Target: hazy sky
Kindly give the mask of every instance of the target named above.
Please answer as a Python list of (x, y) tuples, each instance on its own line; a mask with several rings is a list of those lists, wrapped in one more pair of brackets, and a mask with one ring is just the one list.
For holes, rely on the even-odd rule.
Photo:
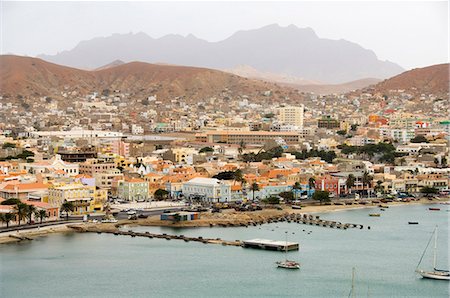
[(223, 40), (239, 30), (255, 29), (273, 23), (277, 23), (283, 26), (294, 24), (300, 27), (311, 27), (322, 38), (349, 40), (374, 51), (380, 59), (393, 61), (407, 69), (448, 62), (448, 18), (448, 1), (411, 2), (407, 1), (395, 2), (388, 1), (312, 2), (209, 2), (110, 2), (23, 2), (1, 0), (1, 54), (10, 53), (33, 56), (43, 53), (50, 54), (72, 49), (80, 41), (115, 33), (144, 32), (153, 37), (159, 37), (172, 33), (184, 35), (191, 33), (200, 38), (210, 41)]

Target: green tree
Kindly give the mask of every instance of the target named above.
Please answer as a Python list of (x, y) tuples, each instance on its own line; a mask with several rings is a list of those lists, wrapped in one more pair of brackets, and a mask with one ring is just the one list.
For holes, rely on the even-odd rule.
[(69, 212), (73, 212), (75, 209), (75, 207), (72, 202), (69, 202), (67, 201), (63, 203), (61, 207), (61, 211), (66, 213), (66, 220), (68, 220), (69, 214)]
[(380, 180), (379, 179), (376, 183), (376, 185), (374, 189), (376, 192), (382, 192), (383, 190), (383, 188), (382, 183), (384, 183)]
[(367, 185), (369, 189), (370, 188), (371, 180), (372, 182), (373, 178), (366, 170), (363, 174), (362, 181), (363, 185), (363, 189), (365, 185)]
[(37, 210), (37, 208), (36, 207), (32, 205), (28, 205), (27, 208), (26, 212), (27, 212), (26, 218), (28, 219), (28, 224), (31, 224), (32, 219), (33, 215)]
[(427, 143), (429, 142), (426, 137), (425, 137), (421, 135), (417, 136), (411, 139), (410, 142), (413, 143)]
[(254, 202), (255, 198), (255, 192), (260, 190), (259, 186), (255, 181), (253, 184), (252, 182), (250, 189), (252, 192), (253, 197), (252, 199)]
[(3, 149), (12, 148), (16, 148), (16, 144), (7, 142), (3, 144), (2, 147)]
[(427, 197), (428, 197), (433, 194), (437, 194), (439, 191), (439, 190), (433, 187), (425, 186), (421, 188), (420, 191), (423, 194)]
[(16, 213), (18, 221), (18, 225), (20, 226), (22, 220), (23, 220), (27, 217), (27, 213), (28, 205), (24, 203), (20, 202), (21, 203), (17, 203), (14, 207), (14, 212)]
[(157, 190), (156, 190), (154, 194), (154, 198), (159, 201), (167, 199), (169, 195), (169, 192), (163, 189), (159, 189)]
[(214, 152), (214, 149), (210, 147), (204, 147), (200, 149), (199, 152), (200, 153)]
[(47, 216), (47, 212), (43, 209), (42, 209), (35, 211), (35, 218), (39, 218), (40, 222), (41, 225), (44, 218), (45, 219)]
[(344, 136), (348, 133), (344, 130), (338, 130), (336, 133), (339, 135)]
[(273, 205), (278, 204), (280, 203), (280, 199), (278, 197), (274, 196), (271, 196), (265, 200), (268, 204), (272, 204)]
[(315, 191), (312, 197), (312, 199), (320, 201), (320, 205), (321, 204), (324, 202), (330, 202), (330, 195), (328, 191)]
[(296, 181), (293, 186), (292, 189), (294, 190), (295, 198), (296, 200), (298, 197), (298, 193), (299, 189), (301, 191), (302, 188), (300, 182)]
[(0, 205), (16, 205), (22, 202), (19, 199), (15, 198), (10, 198), (6, 200), (1, 202)]
[(351, 194), (351, 190), (355, 185), (356, 178), (355, 177), (353, 174), (349, 174), (347, 178), (346, 183), (347, 188)]
[(279, 193), (279, 196), (283, 198), (286, 202), (289, 202), (293, 200), (294, 198), (294, 193), (291, 191), (285, 191), (287, 192), (283, 192)]
[(0, 221), (3, 223), (5, 223), (7, 228), (9, 227), (9, 223), (16, 218), (14, 213), (9, 213), (9, 212), (7, 213), (0, 213)]
[(241, 184), (244, 179), (243, 175), (242, 170), (238, 169), (234, 172), (234, 179), (233, 177), (234, 182), (241, 182)]
[[(309, 190), (314, 189), (315, 191), (315, 183), (316, 181), (314, 177), (310, 177), (308, 181)], [(311, 191), (307, 192), (310, 193), (310, 192)]]
[(235, 178), (235, 171), (223, 171), (225, 172), (221, 172), (213, 176), (212, 178), (215, 178), (221, 180), (234, 180)]

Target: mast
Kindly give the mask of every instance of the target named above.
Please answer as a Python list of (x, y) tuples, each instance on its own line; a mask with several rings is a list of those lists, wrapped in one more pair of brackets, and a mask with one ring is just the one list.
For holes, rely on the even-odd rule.
[(351, 293), (351, 297), (354, 298), (355, 296), (354, 284), (355, 272), (355, 267), (353, 267), (352, 270), (352, 284)]
[(435, 229), (435, 234), (434, 245), (433, 262), (433, 269), (436, 270), (436, 262), (437, 258), (436, 254), (437, 248), (437, 234), (438, 226), (436, 226)]
[(285, 253), (286, 262), (287, 260), (287, 254), (288, 250), (287, 245), (287, 233), (289, 232), (285, 231), (286, 237)]

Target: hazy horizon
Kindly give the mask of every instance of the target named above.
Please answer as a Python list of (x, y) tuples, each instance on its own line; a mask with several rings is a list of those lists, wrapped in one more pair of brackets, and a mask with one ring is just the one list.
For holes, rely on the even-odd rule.
[(375, 52), (380, 60), (388, 60), (398, 64), (407, 69), (448, 62), (448, 5), (447, 1), (407, 2), (336, 2), (163, 2), (35, 2), (3, 1), (2, 5), (1, 54), (9, 54), (35, 56), (42, 54), (52, 55), (67, 50), (71, 50), (81, 41), (118, 34), (143, 32), (155, 39), (169, 34), (190, 35), (212, 42), (224, 40), (238, 31), (256, 29), (272, 24), (278, 24), (284, 27), (292, 24), (300, 28), (311, 27), (320, 38), (351, 41)]

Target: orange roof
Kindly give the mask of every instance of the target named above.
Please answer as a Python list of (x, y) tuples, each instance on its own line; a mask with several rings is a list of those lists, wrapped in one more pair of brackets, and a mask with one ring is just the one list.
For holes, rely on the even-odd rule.
[(126, 182), (137, 183), (146, 182), (145, 180), (138, 178), (129, 177), (125, 177), (124, 179)]
[(40, 182), (30, 183), (19, 183), (18, 181), (14, 181), (14, 182), (9, 183), (2, 189), (7, 190), (16, 191), (16, 187), (17, 187), (17, 191), (24, 191), (36, 189), (47, 189), (48, 187), (48, 185)]
[(50, 204), (45, 202), (35, 201), (25, 201), (23, 202), (29, 205), (32, 205), (36, 207), (47, 209), (53, 208), (57, 208), (58, 207), (54, 207)]
[(76, 178), (84, 178), (89, 179), (93, 178), (92, 176), (85, 174), (79, 174), (74, 177)]
[(231, 187), (231, 191), (237, 191), (242, 190), (242, 189), (241, 185), (232, 185)]

